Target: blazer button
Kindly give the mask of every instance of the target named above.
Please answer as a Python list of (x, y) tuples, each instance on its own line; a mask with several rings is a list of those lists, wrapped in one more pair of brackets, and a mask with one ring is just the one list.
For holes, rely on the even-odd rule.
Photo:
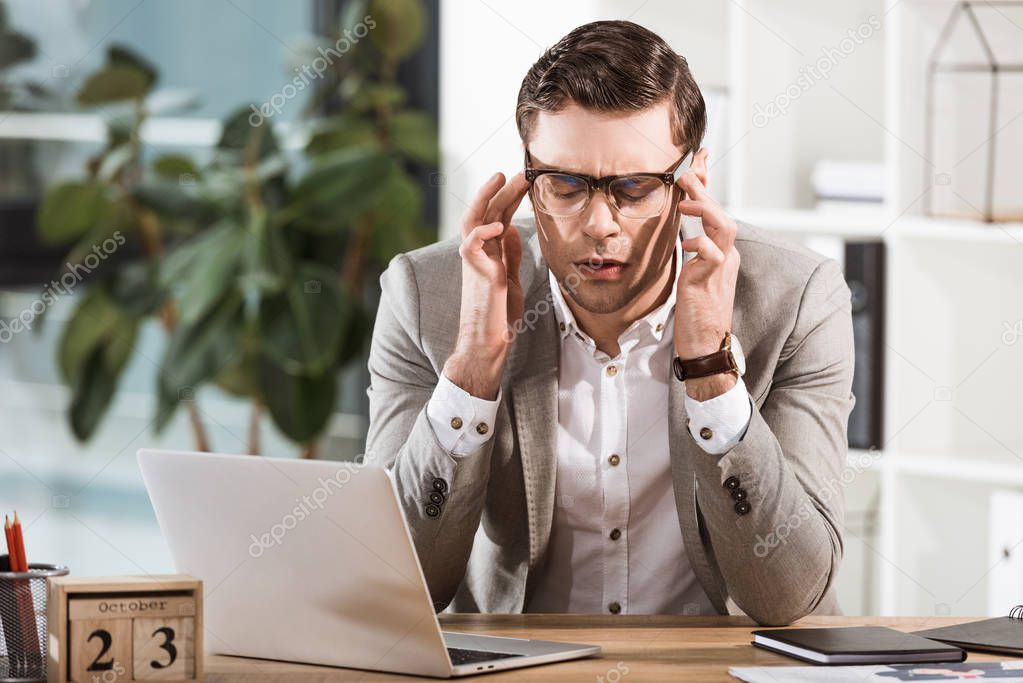
[(431, 491), (429, 495), (429, 499), (431, 503), (438, 505), (442, 505), (445, 500), (445, 496), (441, 493), (437, 491)]
[(609, 603), (608, 608), (610, 613), (615, 614), (619, 614), (621, 611), (621, 606), (619, 602), (615, 601)]
[(723, 485), (725, 489), (734, 490), (739, 488), (740, 482), (739, 478), (735, 476), (730, 476), (725, 480)]
[(448, 490), (448, 485), (445, 479), (439, 478), (435, 478), (432, 482), (432, 486), (434, 490), (444, 494)]
[(740, 502), (746, 500), (748, 496), (747, 491), (743, 488), (738, 488), (731, 491), (731, 496), (735, 501)]
[(440, 513), (440, 506), (430, 503), (425, 507), (426, 514), (430, 517), (436, 518)]
[(737, 514), (741, 516), (746, 514), (750, 512), (751, 506), (748, 501), (740, 501), (735, 504), (734, 509)]

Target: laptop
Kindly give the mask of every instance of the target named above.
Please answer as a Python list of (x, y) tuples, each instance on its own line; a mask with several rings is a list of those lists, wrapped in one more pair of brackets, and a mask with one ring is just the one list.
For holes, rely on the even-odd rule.
[(176, 568), (204, 581), (205, 648), (212, 653), (439, 677), (456, 677), (580, 658), (600, 653), (596, 646), (441, 631), (391, 476), (382, 468), (351, 463), (141, 449), (137, 456), (144, 482)]

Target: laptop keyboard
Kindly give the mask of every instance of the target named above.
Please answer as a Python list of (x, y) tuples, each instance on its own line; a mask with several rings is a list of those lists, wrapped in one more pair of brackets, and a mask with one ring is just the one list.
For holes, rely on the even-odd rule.
[(519, 654), (515, 654), (465, 649), (452, 647), (447, 648), (452, 665), (456, 665), (470, 664), (495, 660), (523, 656)]

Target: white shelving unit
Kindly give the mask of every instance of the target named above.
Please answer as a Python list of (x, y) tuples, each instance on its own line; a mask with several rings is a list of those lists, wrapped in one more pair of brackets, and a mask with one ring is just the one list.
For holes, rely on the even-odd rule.
[[(1023, 519), (993, 519), (989, 502), (995, 490), (1023, 490), (1023, 418), (1019, 389), (1023, 375), (1023, 224), (992, 224), (921, 216), (924, 184), (922, 87), (924, 59), (953, 3), (949, 0), (883, 0), (828, 4), (786, 0), (738, 0), (729, 13), (731, 114), (729, 118), (728, 209), (738, 218), (816, 248), (851, 241), (882, 241), (887, 245), (885, 318), (884, 447), (878, 452), (850, 451), (849, 464), (857, 476), (846, 492), (850, 520), (876, 518), (876, 531), (846, 534), (846, 558), (839, 581), (840, 598), (847, 613), (870, 612), (886, 615), (1004, 614), (1022, 595), (987, 596), (988, 577), (1013, 554), (1023, 552)], [(815, 211), (808, 200), (809, 168), (803, 161), (814, 158), (883, 161), (887, 179), (885, 205), (874, 211)], [(870, 23), (873, 16), (881, 26), (836, 65), (830, 78), (815, 82), (791, 102), (788, 112), (759, 127), (752, 124), (752, 114), (794, 83), (802, 65), (811, 64), (852, 30)], [(1018, 528), (1019, 547), (993, 546), (995, 521), (1002, 530)], [(1004, 131), (1005, 136), (1023, 136), (1022, 117)]]

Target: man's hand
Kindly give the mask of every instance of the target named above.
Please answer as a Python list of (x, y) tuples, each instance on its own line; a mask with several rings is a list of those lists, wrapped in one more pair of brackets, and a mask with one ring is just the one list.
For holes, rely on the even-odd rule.
[[(680, 177), (678, 183), (688, 196), (677, 204), (680, 213), (701, 218), (705, 235), (683, 240), (682, 245), (685, 252), (695, 252), (696, 256), (684, 264), (679, 277), (675, 315), (674, 342), (677, 355), (685, 361), (719, 351), (725, 332), (730, 331), (736, 283), (740, 259), (734, 244), (737, 225), (707, 192), (697, 175), (692, 172), (687, 172)], [(707, 400), (723, 393), (735, 385), (736, 377), (731, 374), (721, 374), (686, 381), (687, 393), (696, 400)]]
[(442, 371), (449, 380), (474, 396), (489, 400), (497, 398), (505, 360), (514, 337), (513, 330), (523, 313), (524, 295), (518, 278), (523, 246), (518, 232), (511, 224), (512, 216), (529, 188), (522, 172), (506, 183), (504, 175), (498, 172), (484, 184), (463, 217), (461, 230), (463, 239), (459, 251), (462, 261), (462, 286), (459, 331), (455, 349)]

